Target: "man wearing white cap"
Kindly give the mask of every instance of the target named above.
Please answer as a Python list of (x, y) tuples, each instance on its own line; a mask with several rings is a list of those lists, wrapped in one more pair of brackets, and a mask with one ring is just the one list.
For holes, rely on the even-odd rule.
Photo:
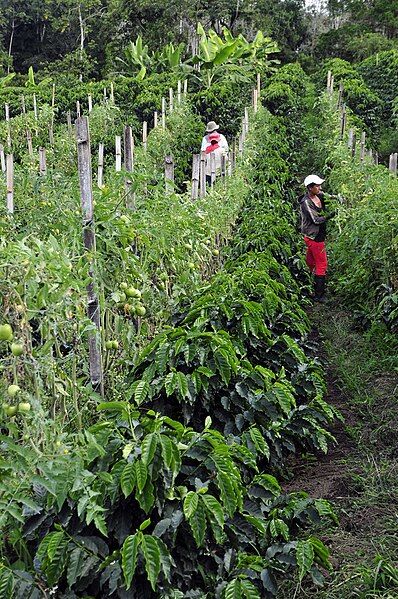
[(301, 220), (301, 231), (304, 236), (304, 241), (307, 247), (306, 258), (306, 262), (315, 278), (315, 283), (314, 287), (315, 293), (313, 297), (314, 301), (325, 302), (326, 273), (328, 264), (325, 244), (326, 232), (326, 221), (334, 216), (334, 213), (325, 216), (325, 207), (324, 196), (321, 190), (321, 184), (325, 181), (316, 175), (310, 175), (305, 178), (304, 183), (307, 191), (299, 200), (300, 204)]
[[(206, 131), (206, 135), (203, 137), (201, 147), (201, 152), (205, 152), (207, 148), (211, 143), (210, 135), (215, 133), (219, 129), (219, 125), (214, 121), (207, 122)], [(228, 142), (223, 134), (218, 133), (219, 137), (218, 140), (218, 144), (223, 150), (226, 155), (229, 150)]]

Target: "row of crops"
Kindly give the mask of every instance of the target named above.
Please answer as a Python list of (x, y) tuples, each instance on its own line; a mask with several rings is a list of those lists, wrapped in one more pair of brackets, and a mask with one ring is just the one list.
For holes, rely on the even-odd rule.
[[(101, 401), (87, 386), (85, 339), (91, 325), (85, 315), (86, 262), (81, 247), (77, 182), (73, 179), (73, 149), (41, 178), (25, 163), (17, 174), (16, 197), (21, 202), (13, 219), (4, 215), (1, 222), (9, 243), (2, 243), (3, 319), (10, 325), (23, 353), (15, 355), (7, 341), (1, 342), (2, 396), (10, 384), (21, 387), (3, 409), (2, 522), (3, 530), (1, 586), (4, 596), (39, 597), (52, 589), (60, 596), (127, 596), (200, 597), (214, 589), (214, 596), (271, 596), (277, 593), (278, 577), (290, 570), (321, 580), (320, 567), (328, 567), (328, 551), (317, 538), (296, 535), (308, 522), (335, 517), (327, 503), (301, 494), (285, 495), (274, 475), (282, 470), (289, 454), (315, 448), (326, 450), (330, 436), (324, 428), (336, 414), (323, 400), (324, 384), (319, 366), (305, 353), (309, 323), (299, 306), (300, 280), (305, 280), (295, 240), (294, 219), (282, 189), (289, 179), (287, 134), (280, 121), (262, 110), (254, 119), (242, 161), (229, 181), (194, 204), (184, 195), (164, 193), (164, 180), (156, 181), (156, 161), (148, 143), (137, 188), (137, 212), (129, 213), (123, 204), (124, 176), (110, 171), (106, 188), (95, 192), (98, 239), (96, 267), (100, 289), (106, 372), (106, 401)], [(29, 402), (31, 410), (7, 415), (8, 406)], [(190, 108), (186, 106), (172, 117), (184, 123)], [(146, 309), (145, 316), (137, 311), (137, 303)]]
[[(34, 599), (53, 594), (61, 598), (86, 597), (273, 597), (286, 576), (321, 584), (329, 563), (327, 547), (305, 531), (310, 523), (336, 521), (330, 505), (301, 493), (285, 494), (279, 481), (291, 456), (326, 449), (333, 440), (326, 427), (339, 414), (324, 401), (325, 385), (319, 363), (312, 358), (307, 337), (311, 327), (303, 306), (302, 291), (307, 282), (291, 189), (295, 153), (305, 128), (298, 118), (308, 118), (312, 89), (292, 65), (279, 71), (263, 94), (280, 118), (263, 109), (250, 117), (250, 130), (242, 157), (233, 175), (195, 203), (186, 193), (165, 193), (163, 161), (177, 137), (182, 163), (188, 164), (193, 132), (199, 137), (203, 125), (187, 101), (169, 116), (166, 129), (153, 129), (146, 148), (137, 147), (134, 181), (137, 211), (131, 212), (126, 205), (125, 172), (115, 173), (111, 154), (105, 169), (105, 186), (94, 190), (96, 231), (95, 282), (99, 296), (106, 397), (101, 398), (89, 387), (87, 340), (93, 325), (86, 315), (89, 269), (83, 249), (75, 142), (64, 125), (57, 126), (45, 176), (39, 176), (36, 161), (22, 152), (15, 173), (15, 215), (0, 212), (0, 294), (1, 443), (0, 525), (4, 532), (1, 543), (0, 596)], [(353, 162), (337, 139), (338, 123), (334, 107), (320, 99), (325, 129), (318, 157), (327, 159), (317, 168), (326, 169), (332, 189), (343, 192), (349, 203), (340, 208), (336, 223), (340, 233), (335, 249), (339, 288), (355, 306), (356, 279), (371, 282), (372, 295), (362, 294), (358, 307), (370, 317), (382, 316), (394, 327), (394, 287), (395, 241), (392, 199), (396, 184), (383, 167)], [(376, 227), (365, 260), (355, 249), (363, 225), (369, 228), (369, 198), (389, 223), (380, 247), (381, 227)], [(113, 106), (97, 106), (89, 118), (94, 143), (113, 138)], [(347, 266), (350, 255), (356, 266), (355, 273)], [(182, 184), (185, 172), (182, 168), (176, 184)]]

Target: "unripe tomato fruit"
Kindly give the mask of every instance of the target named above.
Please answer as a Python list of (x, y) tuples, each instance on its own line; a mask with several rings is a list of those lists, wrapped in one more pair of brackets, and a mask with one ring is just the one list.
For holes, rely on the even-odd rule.
[(107, 340), (105, 343), (105, 348), (109, 350), (113, 348), (113, 344), (112, 340)]
[(13, 332), (12, 327), (8, 324), (2, 324), (4, 325), (0, 325), (0, 340), (7, 341), (11, 341), (11, 340), (13, 336)]
[(9, 396), (11, 397), (15, 397), (18, 392), (20, 391), (20, 387), (17, 385), (12, 384), (12, 385), (9, 386), (7, 390)]
[(15, 415), (17, 412), (17, 406), (13, 406), (11, 405), (7, 407), (5, 411), (7, 415), (11, 417)]
[(142, 317), (143, 316), (146, 314), (146, 309), (142, 304), (138, 304), (135, 308), (135, 314)]
[(26, 413), (30, 411), (31, 409), (31, 404), (28, 402), (22, 402), (18, 404), (18, 408), (19, 412)]
[(127, 288), (125, 292), (127, 296), (132, 298), (139, 299), (141, 298), (141, 291), (133, 287), (129, 287), (131, 288)]
[(121, 282), (120, 284), (120, 288), (124, 290), (125, 290), (129, 287), (128, 286), (127, 282)]
[(11, 351), (14, 356), (21, 356), (24, 352), (24, 348), (23, 344), (13, 343), (11, 345)]
[(112, 343), (112, 348), (114, 349), (118, 349), (119, 345), (118, 341), (117, 340), (113, 340)]

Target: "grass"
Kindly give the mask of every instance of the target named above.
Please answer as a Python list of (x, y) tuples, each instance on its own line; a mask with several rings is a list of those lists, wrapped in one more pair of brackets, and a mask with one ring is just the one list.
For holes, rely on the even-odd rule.
[(369, 598), (398, 599), (398, 423), (397, 414), (398, 392), (398, 339), (387, 331), (383, 325), (374, 325), (365, 331), (360, 329), (352, 316), (335, 301), (333, 305), (317, 306), (311, 313), (313, 325), (318, 331), (330, 389), (334, 388), (331, 399), (337, 401), (346, 418), (344, 436), (335, 464), (323, 460), (316, 466), (310, 466), (307, 476), (327, 476), (328, 468), (335, 478), (337, 469), (340, 475), (339, 492), (331, 495), (331, 500), (341, 521), (335, 529), (315, 531), (330, 548), (334, 569), (323, 588), (316, 588), (307, 583), (295, 588), (287, 581), (278, 596), (285, 599), (302, 599), (306, 598), (329, 599)]

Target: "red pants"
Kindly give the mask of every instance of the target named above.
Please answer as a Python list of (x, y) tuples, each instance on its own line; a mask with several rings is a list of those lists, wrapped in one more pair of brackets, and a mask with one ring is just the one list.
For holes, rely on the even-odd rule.
[(326, 251), (325, 242), (317, 242), (305, 236), (304, 241), (307, 247), (306, 262), (312, 273), (316, 275), (325, 275), (327, 270), (327, 264), (328, 266)]

